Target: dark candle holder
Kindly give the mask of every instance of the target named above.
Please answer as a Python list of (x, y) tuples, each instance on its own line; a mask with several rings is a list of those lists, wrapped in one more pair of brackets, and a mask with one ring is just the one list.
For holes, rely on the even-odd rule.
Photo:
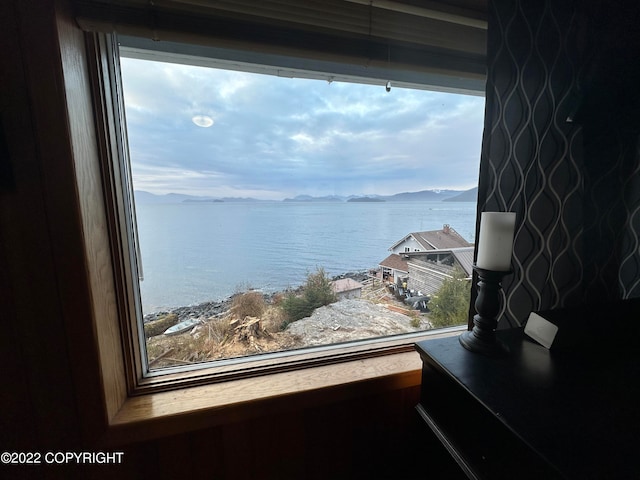
[(473, 269), (478, 273), (478, 295), (475, 302), (476, 314), (473, 319), (474, 326), (472, 330), (464, 333), (458, 338), (463, 347), (470, 351), (488, 356), (500, 356), (506, 354), (507, 350), (501, 343), (497, 341), (495, 331), (497, 327), (497, 316), (500, 311), (500, 298), (501, 282), (503, 277), (511, 273), (510, 271), (493, 271), (480, 268), (474, 265)]

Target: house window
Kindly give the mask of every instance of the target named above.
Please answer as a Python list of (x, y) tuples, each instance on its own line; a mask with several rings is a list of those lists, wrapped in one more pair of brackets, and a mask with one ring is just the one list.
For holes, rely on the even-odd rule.
[[(437, 230), (449, 222), (472, 242), (475, 229), (475, 203), (455, 201), (455, 197), (476, 185), (484, 101), (483, 97), (439, 92), (396, 85), (376, 85), (340, 80), (326, 74), (290, 71), (284, 79), (279, 69), (263, 65), (236, 65), (213, 59), (197, 61), (125, 47), (119, 49), (132, 183), (132, 212), (136, 211), (140, 272), (138, 314), (142, 319), (140, 330), (149, 372), (274, 352), (297, 352), (319, 347), (433, 330), (424, 293), (404, 283), (401, 296), (384, 277), (379, 263), (394, 240), (412, 230)], [(418, 308), (405, 299), (411, 295), (422, 298)]]
[[(355, 341), (433, 329), (426, 302), (417, 309), (403, 297), (424, 296), (419, 289), (398, 295), (384, 279), (378, 264), (394, 239), (419, 225), (436, 229), (456, 216), (459, 230), (471, 238), (475, 227), (475, 204), (450, 202), (445, 214), (433, 214), (442, 203), (475, 183), (475, 174), (460, 176), (461, 171), (477, 171), (483, 103), (482, 98), (395, 87), (389, 92), (379, 86), (311, 79), (279, 78), (262, 65), (259, 73), (128, 58), (126, 48), (121, 63), (142, 271), (140, 291), (147, 358), (150, 369)], [(325, 289), (311, 294), (327, 296), (315, 305), (305, 303), (314, 282)], [(416, 199), (396, 199), (399, 193), (414, 191)], [(380, 326), (369, 319), (387, 316)], [(472, 168), (450, 168), (457, 162)], [(476, 123), (472, 131), (461, 126)], [(454, 192), (442, 193), (444, 185)]]

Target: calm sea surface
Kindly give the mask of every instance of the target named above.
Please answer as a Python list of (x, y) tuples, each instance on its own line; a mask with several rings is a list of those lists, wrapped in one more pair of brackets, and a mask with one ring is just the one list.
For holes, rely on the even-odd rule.
[(141, 287), (143, 310), (145, 314), (166, 308), (224, 299), (239, 290), (250, 287), (272, 292), (303, 284), (307, 274), (321, 267), (331, 276), (351, 271), (360, 271), (375, 267), (390, 254), (387, 248), (410, 232), (435, 230), (447, 223), (469, 241), (474, 242), (476, 203), (461, 202), (307, 203), (267, 202), (261, 203), (211, 203), (137, 204), (138, 226), (144, 275)]

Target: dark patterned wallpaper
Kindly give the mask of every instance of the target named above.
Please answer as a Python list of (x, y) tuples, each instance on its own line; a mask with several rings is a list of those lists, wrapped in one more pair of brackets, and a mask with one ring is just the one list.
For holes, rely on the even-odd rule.
[(583, 302), (640, 296), (640, 150), (638, 90), (640, 84), (637, 33), (619, 41), (624, 32), (637, 30), (631, 22), (638, 8), (627, 7), (616, 14), (603, 14), (603, 8), (612, 2), (587, 2), (524, 0), (496, 0), (490, 3), (488, 39), (488, 68), (485, 123), (479, 184), (478, 211), (515, 211), (517, 215), (512, 274), (504, 279), (504, 307), (499, 327), (516, 326), (525, 321), (531, 311), (577, 305)]

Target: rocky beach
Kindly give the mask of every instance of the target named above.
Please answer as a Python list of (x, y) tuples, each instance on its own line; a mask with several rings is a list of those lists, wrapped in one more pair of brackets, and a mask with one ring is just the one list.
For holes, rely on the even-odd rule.
[[(220, 302), (207, 302), (196, 305), (180, 307), (165, 311), (146, 315), (144, 319), (150, 369), (260, 353), (331, 344), (418, 331), (432, 328), (427, 315), (409, 309), (395, 298), (381, 282), (367, 283), (367, 272), (350, 272), (331, 279), (351, 278), (365, 283), (360, 298), (345, 299), (316, 309), (310, 316), (287, 324), (283, 322), (280, 308), (275, 308), (279, 300), (291, 290), (267, 295), (254, 291), (257, 296), (261, 296), (266, 307), (260, 316), (238, 315), (234, 311), (234, 298), (247, 292), (236, 294)], [(185, 331), (176, 335), (163, 334), (168, 327), (189, 321), (194, 322)]]
[[(146, 324), (164, 317), (171, 314), (176, 314), (179, 323), (191, 319), (202, 319), (202, 320), (224, 316), (228, 311), (231, 306), (234, 297), (243, 292), (239, 292), (221, 301), (215, 301), (205, 302), (197, 304), (166, 309), (156, 312), (144, 315), (143, 322)], [(349, 272), (336, 276), (332, 277), (332, 281), (346, 278), (350, 278), (359, 282), (366, 281), (368, 274), (367, 270), (357, 272)], [(299, 288), (268, 294), (264, 294), (265, 301), (270, 302), (276, 297), (299, 290)]]

